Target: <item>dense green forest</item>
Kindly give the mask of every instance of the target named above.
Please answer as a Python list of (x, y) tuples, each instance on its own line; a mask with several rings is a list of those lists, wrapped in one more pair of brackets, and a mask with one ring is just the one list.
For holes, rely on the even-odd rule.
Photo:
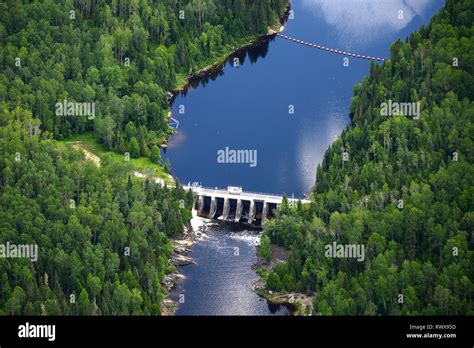
[[(288, 260), (275, 266), (266, 278), (268, 288), (275, 291), (291, 292), (296, 291), (314, 294), (313, 313), (320, 315), (434, 315), (473, 315), (474, 267), (473, 237), (474, 217), (474, 0), (448, 0), (444, 9), (434, 16), (430, 24), (423, 27), (404, 41), (396, 41), (391, 47), (391, 57), (381, 65), (372, 63), (369, 76), (355, 86), (350, 108), (352, 123), (326, 152), (322, 165), (318, 166), (311, 206), (290, 207), (284, 202), (277, 218), (269, 222), (264, 233), (273, 242), (291, 250)], [(360, 263), (357, 259), (326, 257), (326, 244), (339, 243), (365, 245), (365, 260)], [(390, 100), (397, 102), (420, 102), (420, 118), (407, 115), (382, 116), (381, 107)], [(271, 256), (268, 239), (263, 239), (262, 255), (268, 260)]]
[(160, 283), (169, 270), (168, 259), (172, 251), (168, 237), (181, 233), (183, 224), (189, 220), (193, 197), (178, 188), (170, 189), (131, 178), (126, 163), (105, 165), (99, 168), (89, 161), (85, 161), (82, 152), (62, 143), (42, 138), (40, 134), (31, 134), (29, 125), (36, 123), (30, 111), (17, 107), (9, 111), (8, 104), (1, 102), (0, 107), (1, 184), (0, 189), (0, 242), (5, 243), (38, 245), (38, 260), (0, 258), (0, 314), (39, 314), (50, 315), (73, 314), (159, 314), (165, 292)]
[[(278, 23), (278, 15), (284, 11), (286, 0), (232, 1), (208, 0), (181, 0), (9, 1), (0, 2), (0, 243), (37, 245), (39, 254), (36, 262), (23, 258), (0, 258), (0, 314), (41, 314), (45, 315), (92, 314), (159, 314), (166, 291), (161, 284), (166, 273), (171, 270), (168, 261), (172, 249), (168, 238), (180, 234), (191, 216), (192, 195), (179, 188), (168, 188), (131, 176), (131, 163), (104, 160), (99, 167), (86, 159), (84, 153), (59, 140), (89, 131), (108, 149), (121, 153), (128, 151), (132, 157), (149, 156), (157, 161), (156, 150), (170, 132), (167, 117), (168, 107), (166, 92), (182, 85), (185, 77), (266, 31), (269, 25)], [(56, 104), (65, 101), (73, 103), (95, 103), (95, 117), (58, 115)]]
[[(40, 120), (45, 135), (51, 134), (58, 140), (93, 129), (97, 139), (109, 149), (122, 153), (126, 151), (133, 157), (143, 156), (150, 157), (153, 149), (163, 143), (172, 130), (168, 123), (168, 109), (167, 92), (183, 85), (186, 77), (259, 35), (267, 32), (268, 27), (277, 23), (287, 4), (287, 0), (235, 0), (231, 1), (209, 0), (126, 0), (68, 1), (8, 1), (0, 3), (0, 100), (8, 100), (11, 106), (19, 106), (32, 111), (34, 117)], [(95, 118), (81, 117), (57, 117), (55, 104), (62, 101), (95, 103)]]

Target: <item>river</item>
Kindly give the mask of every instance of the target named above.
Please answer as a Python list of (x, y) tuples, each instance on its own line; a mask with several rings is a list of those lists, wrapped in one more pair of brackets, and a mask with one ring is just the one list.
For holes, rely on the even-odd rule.
[[(196, 182), (212, 187), (242, 186), (244, 190), (302, 196), (309, 193), (315, 180), (316, 167), (322, 160), (326, 149), (350, 122), (349, 107), (354, 85), (362, 80), (368, 73), (371, 62), (350, 57), (347, 65), (343, 56), (303, 46), (274, 36), (257, 46), (236, 54), (239, 65), (233, 58), (221, 71), (195, 81), (173, 101), (172, 116), (179, 121), (178, 132), (171, 137), (166, 152), (162, 155), (171, 161), (171, 173), (183, 183)], [(443, 6), (443, 0), (294, 0), (292, 4), (293, 18), (287, 20), (283, 34), (294, 38), (345, 51), (386, 58), (392, 42), (399, 38), (403, 39), (429, 21), (432, 15)], [(198, 264), (181, 268), (187, 279), (176, 288), (175, 293), (183, 292), (185, 300), (178, 308), (177, 315), (217, 314), (244, 314), (253, 315), (288, 314), (287, 309), (270, 307), (250, 290), (250, 281), (257, 276), (250, 267), (256, 260), (254, 237), (258, 238), (257, 232), (242, 231), (246, 227), (225, 225), (212, 227), (209, 232), (212, 239), (199, 242), (193, 247), (192, 256)], [(255, 161), (243, 163), (224, 163), (218, 160), (218, 152), (227, 148), (255, 153)], [(236, 246), (240, 251), (240, 257), (229, 257), (228, 253)]]

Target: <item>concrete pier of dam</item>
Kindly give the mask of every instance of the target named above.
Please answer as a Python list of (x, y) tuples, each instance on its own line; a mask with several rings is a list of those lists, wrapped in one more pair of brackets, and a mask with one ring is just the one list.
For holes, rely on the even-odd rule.
[[(264, 225), (273, 215), (274, 210), (276, 210), (283, 201), (283, 195), (249, 192), (243, 191), (241, 187), (230, 186), (226, 189), (210, 188), (194, 185), (182, 186), (186, 191), (191, 190), (196, 196), (196, 201), (195, 208), (199, 216), (211, 219), (217, 219), (227, 221), (232, 221), (257, 225)], [(303, 204), (309, 204), (311, 200), (305, 199), (288, 198), (289, 204), (296, 204), (299, 200)]]

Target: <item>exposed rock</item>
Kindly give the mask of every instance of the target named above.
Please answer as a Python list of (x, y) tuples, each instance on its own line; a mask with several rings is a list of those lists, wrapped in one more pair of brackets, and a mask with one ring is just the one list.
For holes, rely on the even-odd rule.
[(189, 240), (173, 240), (172, 239), (171, 244), (176, 254), (177, 253), (183, 255), (184, 255), (190, 252), (193, 244), (193, 242)]
[(163, 280), (162, 283), (162, 285), (164, 285), (168, 291), (172, 289), (175, 285), (176, 283), (181, 281), (185, 279), (186, 277), (182, 274), (178, 272), (173, 272), (171, 273), (166, 275)]
[(171, 263), (176, 266), (180, 266), (192, 264), (196, 264), (196, 262), (190, 257), (178, 254), (176, 254), (171, 257)]

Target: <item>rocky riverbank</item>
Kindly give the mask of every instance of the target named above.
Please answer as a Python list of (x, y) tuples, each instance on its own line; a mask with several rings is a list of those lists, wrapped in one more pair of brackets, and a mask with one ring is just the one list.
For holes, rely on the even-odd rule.
[[(175, 304), (169, 295), (171, 291), (177, 283), (185, 279), (185, 277), (180, 271), (179, 267), (186, 265), (195, 264), (195, 262), (189, 254), (193, 245), (197, 240), (207, 237), (206, 232), (207, 228), (205, 219), (198, 217), (193, 210), (193, 217), (189, 225), (185, 227), (182, 236), (171, 241), (173, 249), (173, 255), (170, 257), (169, 264), (174, 266), (174, 271), (166, 275), (162, 285), (168, 290), (168, 295), (163, 303), (163, 315), (173, 315), (176, 308)], [(246, 49), (260, 44), (276, 33), (284, 29), (283, 24), (288, 16), (289, 6), (285, 13), (275, 25), (267, 30), (267, 33), (249, 41), (238, 47), (229, 47), (229, 52), (213, 63), (197, 71), (190, 73), (176, 88), (165, 93), (169, 104), (170, 109), (174, 99), (178, 94), (186, 90), (194, 80), (207, 76), (213, 72), (220, 71), (229, 59), (231, 59)], [(178, 126), (178, 121), (172, 119), (172, 112), (169, 110), (168, 119), (176, 123), (176, 129)], [(168, 138), (161, 146), (163, 149), (167, 147)]]
[[(251, 268), (256, 271), (259, 277), (252, 282), (252, 290), (260, 296), (267, 300), (270, 304), (286, 306), (293, 315), (310, 315), (314, 296), (313, 294), (278, 292), (274, 292), (266, 288), (266, 277), (274, 268), (278, 264), (287, 260), (289, 253), (287, 249), (276, 245), (272, 245), (272, 257), (270, 261), (266, 261), (262, 257), (257, 256), (257, 261)], [(257, 246), (257, 255), (259, 247)]]
[(188, 225), (184, 227), (183, 234), (177, 238), (171, 240), (171, 244), (173, 248), (173, 253), (168, 262), (169, 264), (174, 266), (175, 270), (165, 276), (162, 285), (167, 289), (168, 295), (163, 302), (162, 311), (163, 309), (162, 315), (174, 315), (175, 309), (176, 308), (175, 304), (169, 295), (171, 291), (177, 283), (184, 280), (185, 276), (181, 273), (180, 268), (182, 266), (196, 264), (195, 260), (188, 255), (191, 251), (193, 244), (201, 239), (207, 238), (206, 229), (207, 231), (206, 219), (199, 217), (193, 209), (193, 217)]

